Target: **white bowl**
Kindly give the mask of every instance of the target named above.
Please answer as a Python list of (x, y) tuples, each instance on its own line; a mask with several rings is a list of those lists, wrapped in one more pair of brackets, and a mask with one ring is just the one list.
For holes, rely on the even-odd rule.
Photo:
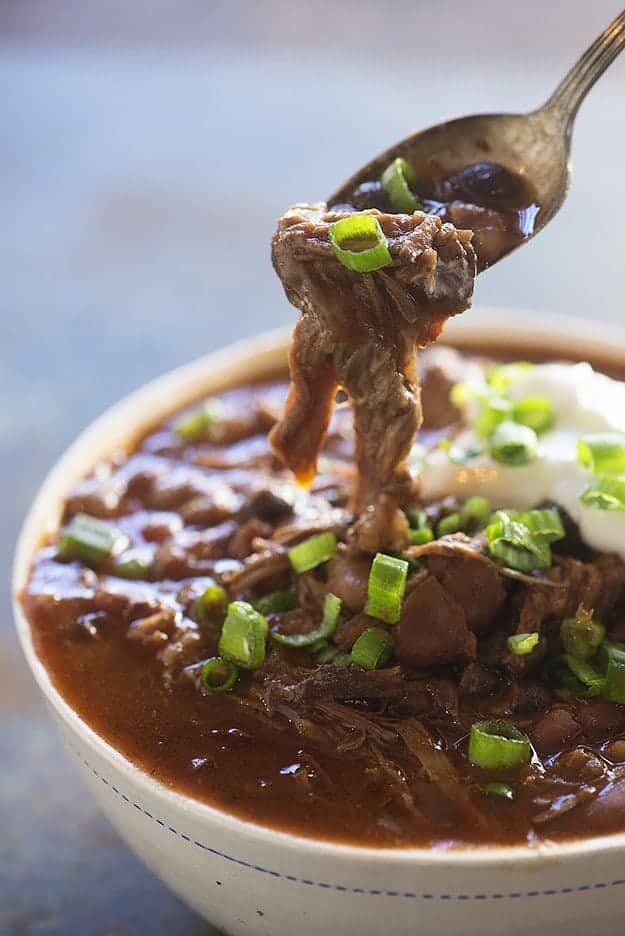
[[(619, 933), (625, 904), (625, 834), (541, 846), (454, 850), (382, 849), (337, 844), (292, 835), (246, 821), (168, 789), (137, 768), (87, 726), (57, 692), (33, 648), (28, 623), (16, 601), (15, 616), (24, 652), (69, 750), (101, 808), (133, 851), (175, 892), (204, 917), (230, 934), (273, 936), (319, 934), (377, 936), (381, 933), (509, 936), (538, 930), (552, 934)], [(46, 479), (25, 522), (17, 548), (14, 575), (15, 594), (25, 585), (31, 559), (43, 535), (58, 528), (62, 500), (74, 483), (115, 448), (130, 446), (146, 427), (197, 397), (215, 392), (232, 382), (253, 379), (284, 364), (288, 337), (280, 331), (229, 347), (155, 380), (108, 411), (75, 441)], [(555, 356), (597, 356), (620, 365), (625, 351), (625, 332), (582, 321), (533, 317), (503, 309), (488, 315), (471, 313), (451, 324), (445, 336), (459, 346), (535, 347)]]

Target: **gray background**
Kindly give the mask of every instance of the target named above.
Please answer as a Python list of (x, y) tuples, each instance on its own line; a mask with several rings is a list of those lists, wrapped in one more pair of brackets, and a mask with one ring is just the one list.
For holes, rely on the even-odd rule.
[[(268, 263), (268, 242), (276, 216), (290, 201), (323, 197), (356, 167), (412, 128), (466, 112), (529, 109), (546, 97), (570, 62), (619, 9), (613, 1), (509, 2), (336, 0), (256, 2), (0, 0), (0, 560), (4, 572), (0, 584), (0, 933), (51, 934), (201, 933), (207, 929), (136, 862), (96, 810), (66, 761), (19, 654), (11, 626), (8, 574), (17, 527), (43, 474), (79, 429), (116, 399), (158, 373), (238, 337), (294, 320)], [(581, 111), (574, 141), (575, 180), (567, 205), (545, 234), (482, 278), (476, 296), (480, 305), (516, 305), (622, 322), (625, 107), (625, 60), (616, 63)]]

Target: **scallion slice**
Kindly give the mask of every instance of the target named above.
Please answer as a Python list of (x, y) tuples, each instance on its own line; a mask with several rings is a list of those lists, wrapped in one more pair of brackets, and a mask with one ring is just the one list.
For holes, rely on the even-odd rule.
[(526, 523), (515, 518), (513, 514), (503, 511), (498, 511), (494, 514), (493, 521), (488, 526), (486, 531), (488, 548), (491, 555), (501, 560), (506, 566), (517, 571), (526, 572), (550, 568), (552, 560), (550, 545), (540, 534), (533, 533)]
[(255, 601), (255, 606), (258, 611), (265, 616), (276, 613), (283, 613), (295, 609), (298, 605), (298, 601), (297, 594), (292, 591), (276, 591), (263, 596)]
[(407, 512), (407, 517), (411, 528), (409, 534), (410, 540), (412, 545), (423, 545), (431, 542), (434, 538), (434, 534), (429, 524), (426, 512), (422, 510), (412, 510)]
[(321, 624), (313, 630), (305, 633), (283, 634), (276, 630), (271, 631), (272, 638), (277, 642), (283, 645), (296, 648), (312, 648), (321, 641), (327, 640), (334, 632), (340, 616), (342, 603), (340, 598), (329, 592), (325, 597)]
[(382, 174), (381, 181), (382, 187), (394, 211), (411, 214), (416, 210), (422, 209), (422, 205), (410, 189), (416, 184), (416, 175), (411, 165), (401, 156), (392, 161)]
[(238, 679), (238, 669), (233, 663), (221, 657), (214, 657), (205, 661), (200, 670), (200, 685), (202, 690), (212, 693), (223, 693), (231, 691)]
[(363, 273), (373, 272), (390, 264), (392, 260), (387, 241), (377, 218), (371, 215), (354, 213), (332, 224), (329, 229), (329, 237), (335, 256), (344, 266), (353, 271)]
[(512, 417), (513, 421), (530, 428), (538, 435), (547, 431), (552, 428), (555, 423), (555, 412), (552, 405), (548, 399), (541, 397), (530, 397), (515, 403), (512, 410)]
[(531, 745), (528, 737), (511, 723), (501, 720), (477, 722), (473, 724), (470, 732), (468, 756), (471, 763), (484, 769), (512, 769), (520, 766), (528, 761), (531, 755)]
[(152, 557), (148, 553), (138, 550), (129, 550), (122, 554), (112, 567), (111, 573), (115, 576), (131, 580), (136, 580), (145, 579), (148, 575), (150, 571), (152, 563)]
[(603, 693), (606, 688), (606, 677), (586, 661), (578, 659), (568, 654), (564, 654), (564, 660), (567, 666), (572, 673), (586, 689), (585, 695), (589, 697), (594, 697)]
[(440, 519), (436, 527), (436, 532), (437, 538), (464, 530), (464, 522), (460, 512), (455, 512)]
[(78, 560), (91, 567), (97, 568), (111, 555), (125, 546), (128, 540), (119, 530), (102, 520), (84, 513), (79, 513), (74, 516), (64, 531), (59, 541), (58, 554), (61, 559), (70, 560)]
[(478, 395), (477, 400), (480, 407), (479, 414), (475, 422), (474, 429), (477, 436), (484, 439), (490, 439), (498, 426), (511, 421), (512, 403), (508, 398), (497, 394), (491, 393), (484, 395)]
[(206, 436), (207, 432), (215, 422), (215, 414), (214, 403), (210, 400), (206, 400), (199, 406), (180, 417), (174, 424), (174, 430), (184, 441), (191, 442), (199, 441)]
[(604, 694), (607, 699), (618, 704), (625, 705), (625, 653), (613, 647), (608, 649), (607, 654), (607, 667), (605, 681)]
[(207, 627), (216, 627), (221, 625), (227, 612), (229, 597), (225, 589), (221, 585), (214, 584), (208, 586), (194, 602), (191, 611), (192, 618), (199, 623)]
[(532, 429), (509, 420), (505, 420), (498, 425), (492, 434), (490, 442), (490, 452), (494, 460), (502, 464), (513, 467), (525, 466), (531, 463), (536, 459), (538, 452), (538, 441), (536, 432)]
[(337, 553), (337, 541), (334, 532), (328, 531), (311, 537), (289, 549), (288, 554), (291, 564), (295, 572), (299, 574), (309, 571), (332, 558)]
[(427, 527), (420, 529), (411, 529), (409, 532), (410, 543), (417, 546), (424, 545), (433, 541), (434, 537), (434, 534), (431, 528)]
[(530, 655), (539, 642), (540, 636), (538, 632), (531, 633), (524, 633), (512, 635), (508, 637), (507, 644), (509, 651), (516, 656)]
[(595, 656), (605, 637), (605, 627), (599, 621), (595, 620), (590, 612), (580, 607), (574, 618), (567, 618), (562, 621), (560, 627), (560, 638), (565, 651), (570, 656), (580, 660), (588, 660)]
[(505, 393), (509, 390), (510, 386), (526, 375), (534, 366), (531, 362), (519, 361), (505, 364), (497, 364), (490, 368), (487, 374), (487, 381), (490, 387), (497, 393)]
[(380, 669), (391, 659), (394, 644), (391, 635), (381, 627), (369, 627), (357, 638), (352, 647), (351, 656), (353, 663), (368, 670)]
[(579, 439), (577, 445), (577, 455), (580, 465), (596, 475), (625, 474), (625, 436), (617, 433), (585, 435)]
[(480, 528), (486, 526), (491, 516), (492, 512), (491, 505), (487, 498), (477, 495), (468, 498), (461, 507), (460, 515), (464, 529), (471, 528)]
[(377, 553), (372, 564), (368, 581), (368, 597), (364, 612), (368, 615), (389, 624), (395, 624), (400, 618), (403, 598), (405, 590), (409, 563), (405, 560), (382, 553)]
[(482, 788), (482, 792), (488, 796), (494, 796), (509, 800), (511, 801), (515, 799), (515, 793), (513, 787), (509, 784), (502, 782), (498, 782), (494, 781), (486, 784)]
[(218, 647), (221, 656), (241, 667), (250, 670), (258, 668), (265, 660), (265, 642), (268, 631), (268, 625), (264, 617), (248, 603), (243, 601), (234, 601), (228, 607), (226, 618), (223, 625)]
[(625, 477), (612, 477), (606, 476), (596, 479), (580, 496), (581, 503), (588, 507), (606, 511), (625, 511)]
[(450, 462), (457, 465), (465, 465), (469, 463), (474, 459), (483, 453), (484, 449), (479, 446), (469, 446), (464, 449), (453, 443), (448, 439), (442, 439), (438, 446), (447, 456)]

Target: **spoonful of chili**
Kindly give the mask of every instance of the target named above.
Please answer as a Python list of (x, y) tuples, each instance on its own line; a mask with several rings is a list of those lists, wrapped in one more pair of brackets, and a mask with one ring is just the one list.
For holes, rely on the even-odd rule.
[(374, 207), (387, 212), (411, 213), (416, 210), (434, 213), (458, 227), (472, 229), (479, 270), (485, 269), (534, 236), (553, 218), (565, 200), (570, 180), (569, 154), (574, 121), (582, 100), (625, 45), (625, 9), (609, 24), (575, 64), (542, 107), (527, 114), (488, 114), (459, 118), (416, 133), (382, 153), (352, 176), (328, 201), (328, 206), (363, 210)]

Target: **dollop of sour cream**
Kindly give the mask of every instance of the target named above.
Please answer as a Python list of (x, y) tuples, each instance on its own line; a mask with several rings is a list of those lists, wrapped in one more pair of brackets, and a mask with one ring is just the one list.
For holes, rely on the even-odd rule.
[[(476, 417), (475, 402), (470, 400), (465, 404), (463, 413), (466, 426), (453, 440), (454, 446), (463, 451), (483, 449), (482, 453), (469, 459), (466, 464), (455, 464), (441, 448), (427, 452), (419, 472), (420, 492), (425, 499), (440, 498), (451, 494), (463, 498), (476, 494), (487, 497), (494, 508), (530, 509), (545, 501), (553, 502), (564, 508), (577, 524), (584, 542), (596, 550), (616, 553), (625, 559), (625, 511), (609, 511), (585, 505), (580, 500), (580, 496), (593, 480), (589, 471), (580, 465), (577, 455), (577, 444), (580, 437), (588, 434), (610, 432), (625, 434), (625, 384), (597, 372), (588, 364), (547, 363), (530, 367), (509, 386), (508, 396), (515, 401), (531, 397), (545, 397), (552, 405), (555, 415), (553, 428), (539, 436), (539, 447), (536, 459), (529, 465), (516, 467), (500, 464), (488, 454), (488, 448), (471, 427)], [(478, 392), (487, 388), (485, 377), (478, 378), (472, 373), (469, 386)]]

